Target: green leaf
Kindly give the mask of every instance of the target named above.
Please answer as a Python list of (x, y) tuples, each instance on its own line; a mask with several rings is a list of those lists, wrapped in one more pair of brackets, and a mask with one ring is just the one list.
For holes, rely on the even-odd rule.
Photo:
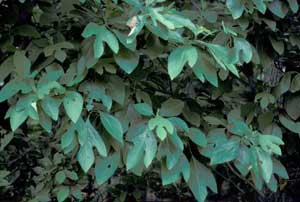
[[(84, 93), (87, 93), (88, 95), (86, 101), (87, 99), (88, 104), (92, 109), (94, 106), (95, 101), (101, 101), (108, 111), (111, 109), (112, 105), (112, 99), (111, 97), (107, 95), (105, 87), (103, 84), (96, 82), (86, 82), (82, 84), (81, 84), (79, 90)], [(121, 93), (120, 96), (122, 95)], [(117, 89), (116, 91), (118, 91)], [(91, 110), (90, 108), (89, 110)]]
[(276, 0), (272, 1), (272, 2), (268, 4), (268, 9), (275, 15), (280, 18), (284, 18), (287, 12), (288, 11), (284, 9), (282, 1)]
[(75, 127), (73, 124), (63, 135), (61, 138), (61, 148), (64, 149), (71, 145), (75, 140)]
[(135, 104), (134, 107), (137, 112), (142, 115), (147, 116), (153, 116), (154, 114), (151, 106), (146, 103), (137, 103), (139, 104)]
[(263, 18), (263, 21), (271, 30), (275, 32), (276, 30), (277, 32), (277, 25), (276, 21), (265, 18), (264, 20)]
[(256, 188), (259, 190), (261, 190), (263, 186), (263, 182), (261, 177), (261, 173), (260, 169), (261, 169), (259, 165), (258, 152), (259, 147), (250, 147), (249, 154), (251, 166), (251, 175), (252, 179), (255, 184)]
[(10, 123), (12, 131), (14, 131), (27, 119), (28, 115), (28, 113), (26, 109), (16, 110), (15, 108), (11, 111), (10, 118)]
[(288, 71), (288, 73), (284, 74), (281, 79), (279, 85), (275, 88), (275, 92), (277, 98), (278, 97), (283, 94), (287, 92), (288, 91), (289, 91), (291, 83), (291, 75)]
[(127, 49), (122, 49), (118, 52), (119, 53), (114, 55), (114, 58), (116, 62), (120, 67), (123, 70), (127, 73), (129, 74), (133, 72), (135, 70), (139, 63), (139, 55), (136, 51), (134, 52), (131, 51)]
[(36, 28), (30, 25), (19, 25), (21, 26), (17, 26), (13, 31), (14, 34), (17, 35), (27, 37), (40, 38), (41, 36), (39, 32), (38, 32)]
[(206, 43), (206, 45), (213, 56), (217, 62), (222, 68), (226, 70), (226, 69), (230, 71), (238, 77), (239, 77), (238, 71), (234, 65), (238, 60), (237, 54), (234, 54), (234, 51), (231, 49), (230, 48), (221, 46), (216, 44), (212, 44)]
[(78, 180), (79, 178), (76, 172), (74, 171), (64, 170), (64, 172), (67, 178), (68, 178), (74, 181)]
[(190, 19), (182, 15), (181, 13), (174, 10), (169, 11), (169, 12), (164, 14), (165, 19), (170, 20), (168, 21), (172, 22), (176, 29), (177, 28), (181, 28), (185, 27), (189, 29), (194, 32), (195, 35), (196, 33), (196, 27)]
[(300, 74), (296, 74), (293, 79), (291, 83), (290, 90), (293, 94), (294, 93), (300, 90)]
[(186, 122), (182, 119), (178, 117), (172, 117), (167, 119), (170, 121), (171, 121), (171, 122), (175, 127), (177, 130), (178, 131), (183, 131), (188, 133), (189, 132), (189, 128)]
[(192, 67), (194, 66), (197, 60), (198, 56), (197, 50), (195, 47), (191, 46), (182, 46), (184, 47), (179, 47), (173, 50), (169, 56), (168, 59), (168, 73), (172, 80), (179, 75), (183, 68), (186, 63), (187, 63)]
[(246, 40), (242, 38), (234, 37), (234, 47), (236, 52), (237, 53), (239, 58), (241, 56), (243, 62), (249, 63), (251, 61), (253, 53), (252, 52), (251, 44)]
[(216, 87), (218, 87), (218, 81), (217, 70), (215, 67), (214, 63), (210, 57), (209, 56), (209, 55), (204, 52), (199, 52), (198, 59), (196, 63), (192, 68), (194, 73), (197, 77), (198, 79), (202, 81), (204, 78), (204, 76), (207, 80), (209, 82)]
[(6, 134), (1, 138), (0, 139), (0, 152), (4, 150), (4, 149), (11, 141), (14, 137), (14, 134), (11, 132), (10, 132)]
[(260, 105), (262, 109), (263, 109), (267, 108), (269, 104), (274, 104), (275, 102), (275, 98), (272, 94), (264, 92), (260, 93), (258, 93), (255, 97), (255, 101), (256, 103), (259, 99), (260, 101)]
[(127, 40), (127, 35), (118, 31), (119, 30), (114, 30), (114, 32), (117, 37), (122, 44), (123, 45), (128, 49), (132, 51), (136, 51), (136, 40), (133, 40), (132, 44), (131, 42), (130, 44)]
[(163, 146), (167, 148), (166, 157), (166, 164), (168, 169), (172, 169), (177, 163), (179, 160), (183, 150), (184, 150), (184, 146), (182, 141), (177, 134), (176, 130), (174, 130), (174, 133), (169, 135), (165, 141), (166, 145), (162, 145), (162, 144), (159, 146)]
[(57, 121), (58, 119), (59, 111), (59, 107), (61, 103), (62, 102), (58, 99), (56, 99), (52, 97), (46, 96), (48, 97), (46, 97), (42, 100), (41, 105), (45, 113), (49, 116), (54, 120)]
[(184, 102), (178, 99), (175, 99), (171, 98), (162, 103), (160, 110), (160, 115), (166, 117), (171, 117), (180, 115), (182, 111), (184, 106)]
[(176, 182), (180, 177), (181, 172), (183, 176), (186, 182), (187, 182), (190, 176), (190, 165), (188, 160), (184, 154), (182, 154), (179, 160), (175, 166), (171, 169), (169, 170), (164, 162), (162, 162), (161, 169), (162, 184), (165, 185), (171, 184)]
[(152, 131), (149, 130), (145, 124), (140, 124), (135, 126), (134, 126), (129, 129), (126, 138), (127, 140), (133, 143), (133, 144), (129, 149), (126, 161), (126, 164), (127, 170), (131, 169), (137, 166), (138, 162), (143, 159), (143, 154), (145, 151), (144, 161), (144, 165), (148, 168), (155, 157), (157, 149), (157, 142), (152, 132)]
[(265, 14), (267, 8), (265, 3), (264, 0), (252, 0), (252, 1), (256, 6), (257, 10), (258, 10), (263, 14)]
[(207, 144), (207, 142), (205, 134), (200, 130), (196, 128), (193, 128), (193, 127), (189, 129), (189, 133), (187, 134), (190, 139), (196, 144), (202, 147), (205, 147)]
[(208, 143), (206, 147), (201, 150), (201, 154), (211, 159), (210, 164), (213, 165), (231, 161), (236, 159), (238, 157), (239, 153), (240, 142), (240, 138), (233, 136), (232, 137), (228, 139), (225, 134), (223, 129), (214, 129), (209, 132), (209, 133), (207, 137), (207, 141)]
[(144, 164), (146, 168), (148, 168), (152, 162), (156, 155), (157, 149), (157, 141), (155, 137), (152, 132), (148, 131), (148, 133), (145, 140), (145, 151)]
[(17, 74), (21, 77), (28, 77), (30, 76), (30, 72), (31, 62), (25, 55), (25, 52), (23, 51), (16, 51), (13, 57), (13, 62), (16, 69)]
[(84, 197), (83, 196), (82, 191), (81, 193), (81, 188), (78, 186), (72, 186), (71, 188), (71, 192), (72, 196), (79, 200), (80, 201), (82, 201)]
[(300, 96), (295, 96), (297, 97), (292, 97), (288, 99), (287, 100), (285, 104), (285, 109), (287, 113), (293, 120), (297, 120), (300, 116), (300, 104), (299, 106), (300, 100)]
[(77, 159), (81, 167), (85, 173), (87, 173), (89, 169), (90, 169), (94, 162), (95, 158), (94, 156), (93, 149), (92, 145), (88, 143), (86, 143), (81, 146), (77, 155)]
[(132, 169), (137, 166), (142, 161), (143, 155), (143, 151), (144, 145), (142, 144), (134, 144), (134, 145), (130, 147), (127, 155), (126, 162), (126, 166), (127, 170)]
[(220, 118), (213, 116), (204, 116), (203, 119), (208, 123), (212, 125), (216, 125), (219, 126), (217, 125), (226, 126), (227, 124), (227, 123), (225, 119)]
[(240, 173), (244, 176), (246, 176), (249, 172), (251, 168), (250, 157), (250, 152), (248, 147), (242, 144), (239, 150), (239, 155), (235, 161), (234, 162), (235, 167), (237, 168)]
[(294, 122), (291, 120), (282, 115), (279, 115), (279, 120), (282, 125), (289, 130), (295, 133), (299, 134), (300, 132), (300, 122)]
[(65, 51), (61, 50), (56, 50), (58, 51), (55, 51), (54, 57), (61, 62), (64, 62), (65, 58), (66, 60), (67, 55)]
[(140, 33), (144, 26), (146, 22), (146, 17), (143, 15), (137, 15), (139, 16), (134, 16), (128, 20), (128, 22), (126, 23), (131, 29), (130, 33), (128, 34), (127, 43), (133, 43), (133, 42), (136, 38), (139, 33)]
[(272, 46), (278, 54), (282, 55), (284, 52), (284, 42), (282, 41), (275, 40), (274, 38), (270, 37), (269, 38), (271, 42)]
[(148, 126), (150, 130), (154, 130), (156, 127), (156, 133), (159, 138), (163, 141), (167, 136), (168, 132), (169, 134), (173, 134), (174, 128), (172, 124), (169, 120), (164, 118), (160, 116), (156, 116), (156, 117), (149, 120), (148, 125)]
[(273, 173), (273, 163), (270, 155), (266, 152), (262, 150), (258, 150), (258, 157), (260, 164), (261, 171), (263, 179), (268, 183), (270, 181), (272, 173)]
[(169, 29), (171, 30), (175, 29), (175, 27), (174, 23), (170, 20), (167, 19), (161, 11), (160, 13), (161, 9), (159, 8), (157, 8), (149, 7), (148, 11), (152, 19), (153, 24), (155, 25), (153, 26), (157, 26), (158, 23), (156, 22), (158, 21)]
[(193, 157), (190, 163), (190, 175), (189, 179), (187, 183), (192, 192), (196, 199), (200, 202), (204, 202), (206, 197), (208, 193), (207, 191), (207, 187), (209, 187), (213, 192), (217, 193), (217, 187), (215, 179), (213, 175), (210, 170), (199, 162), (194, 158)]
[(283, 145), (284, 143), (279, 137), (272, 135), (259, 135), (259, 136), (258, 140), (260, 145), (265, 152), (272, 153), (279, 155), (281, 155), (281, 150), (279, 146), (277, 145)]
[(0, 68), (0, 83), (2, 83), (11, 73), (14, 69), (13, 64), (13, 57), (8, 57), (5, 61), (1, 63)]
[(107, 150), (105, 144), (97, 130), (94, 128), (89, 119), (87, 119), (86, 124), (86, 136), (88, 136), (88, 139), (91, 145), (95, 146), (100, 155), (105, 156), (107, 156)]
[(267, 182), (267, 186), (272, 192), (276, 192), (278, 187), (278, 183), (275, 177), (273, 176), (275, 175), (271, 175), (271, 177), (268, 183)]
[(96, 179), (97, 184), (101, 185), (102, 184), (108, 180), (114, 173), (118, 167), (121, 160), (119, 151), (114, 153), (105, 158), (101, 158), (96, 161), (95, 173)]
[(193, 125), (199, 127), (200, 125), (200, 116), (197, 112), (191, 111), (189, 107), (186, 104), (183, 110), (183, 113), (182, 113), (185, 119), (188, 122)]
[(51, 133), (52, 125), (52, 121), (45, 113), (45, 112), (40, 110), (39, 113), (39, 124), (43, 127), (46, 132)]
[(230, 11), (232, 15), (233, 18), (236, 19), (237, 19), (242, 16), (243, 13), (245, 9), (244, 5), (239, 1), (241, 0), (226, 0), (226, 5)]
[(61, 42), (48, 46), (44, 49), (44, 53), (46, 57), (48, 57), (52, 55), (54, 55), (55, 58), (61, 62), (64, 62), (65, 58), (66, 60), (67, 55), (65, 51), (62, 49), (74, 49), (74, 45), (71, 43), (66, 41), (62, 41), (64, 42)]
[(107, 132), (115, 138), (115, 139), (121, 143), (123, 143), (123, 129), (121, 124), (119, 120), (113, 116), (109, 114), (102, 112), (100, 114), (100, 118), (103, 125)]
[(287, 0), (289, 4), (290, 8), (293, 12), (293, 13), (297, 13), (299, 8), (299, 5), (297, 0)]
[(124, 81), (119, 77), (114, 75), (109, 77), (109, 83), (107, 83), (107, 92), (110, 97), (115, 101), (121, 105), (124, 105), (126, 96), (126, 90)]
[(82, 96), (78, 93), (74, 91), (68, 91), (66, 95), (63, 100), (63, 104), (67, 114), (71, 120), (75, 123), (76, 123), (80, 116), (83, 108), (83, 100)]
[(14, 80), (10, 80), (0, 91), (0, 103), (11, 98), (13, 96), (19, 92), (20, 89), (21, 91), (20, 81), (16, 80), (12, 79)]
[(63, 170), (60, 171), (55, 174), (55, 179), (58, 184), (61, 184), (65, 181), (66, 177), (66, 176)]
[[(85, 123), (81, 118), (80, 118), (76, 124), (76, 129), (78, 133), (78, 141), (81, 145), (79, 151), (77, 155), (77, 159), (84, 172), (87, 172), (93, 164), (95, 159), (93, 149), (95, 146), (99, 154), (103, 156), (107, 156), (107, 150), (104, 142), (98, 132), (91, 123), (89, 119), (87, 119)], [(65, 141), (67, 146), (69, 141), (70, 143), (74, 137), (72, 128), (70, 132), (69, 130), (66, 135), (66, 139)]]
[(243, 136), (247, 136), (252, 135), (252, 131), (245, 122), (237, 119), (231, 118), (233, 119), (229, 120), (229, 124), (228, 127), (227, 127), (230, 132), (236, 135)]
[(57, 194), (56, 197), (57, 195), (57, 200), (58, 202), (62, 202), (66, 200), (68, 197), (70, 193), (70, 188), (66, 186), (62, 186), (58, 188)]
[(287, 172), (285, 168), (278, 160), (274, 159), (273, 160), (273, 172), (279, 176), (285, 179), (289, 179), (288, 173)]
[(87, 25), (86, 26), (82, 34), (83, 37), (86, 38), (96, 35), (96, 38), (94, 42), (94, 57), (97, 58), (101, 57), (103, 55), (104, 49), (103, 44), (104, 42), (107, 43), (110, 48), (114, 53), (118, 53), (119, 49), (119, 46), (118, 41), (116, 38), (105, 26), (101, 25), (101, 26), (96, 24), (92, 22)]
[(230, 139), (225, 143), (221, 145), (217, 146), (213, 152), (210, 163), (211, 165), (220, 164), (222, 163), (231, 161), (235, 159), (238, 155), (239, 144), (239, 140), (237, 139)]

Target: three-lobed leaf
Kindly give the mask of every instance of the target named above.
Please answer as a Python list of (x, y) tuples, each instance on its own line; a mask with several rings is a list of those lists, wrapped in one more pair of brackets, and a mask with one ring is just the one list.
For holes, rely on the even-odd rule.
[(104, 42), (107, 43), (110, 48), (114, 53), (118, 53), (119, 49), (119, 46), (118, 41), (114, 35), (103, 25), (99, 25), (95, 23), (91, 22), (92, 23), (87, 24), (85, 28), (82, 33), (82, 35), (85, 39), (94, 35), (96, 36), (93, 47), (94, 47), (94, 57), (97, 58), (101, 57), (102, 56), (104, 52), (104, 48), (103, 44)]

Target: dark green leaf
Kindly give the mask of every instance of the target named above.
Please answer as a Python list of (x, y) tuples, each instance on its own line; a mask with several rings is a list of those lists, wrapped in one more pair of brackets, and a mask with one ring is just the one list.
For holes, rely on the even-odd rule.
[(202, 52), (200, 52), (198, 56), (198, 59), (196, 63), (192, 68), (194, 72), (198, 79), (202, 81), (202, 79), (206, 78), (210, 83), (216, 87), (218, 87), (218, 82), (217, 71), (211, 58), (206, 53)]
[(39, 32), (38, 32), (36, 28), (30, 25), (21, 25), (17, 27), (14, 30), (14, 34), (17, 35), (23, 36), (26, 37), (40, 38), (41, 36)]
[(5, 79), (9, 76), (14, 69), (13, 64), (13, 57), (8, 57), (5, 61), (1, 63), (0, 68), (0, 82), (1, 84), (4, 80)]
[(285, 109), (287, 113), (293, 120), (297, 120), (300, 116), (300, 104), (299, 106), (300, 100), (300, 96), (295, 96), (297, 97), (292, 97), (287, 100), (285, 104)]
[(96, 161), (95, 173), (96, 177), (96, 183), (100, 185), (107, 181), (114, 173), (118, 167), (119, 164), (121, 159), (120, 157), (120, 153), (116, 152), (112, 154), (105, 158), (100, 158), (100, 159)]
[(300, 133), (300, 122), (295, 122), (289, 119), (282, 115), (279, 115), (279, 119), (281, 124), (286, 128), (291, 131), (298, 134)]
[(271, 37), (270, 36), (270, 40), (273, 47), (278, 54), (282, 55), (284, 52), (284, 43), (283, 41), (279, 41)]
[(63, 170), (58, 172), (55, 174), (55, 179), (58, 184), (61, 184), (65, 181), (66, 177), (66, 176)]
[(216, 193), (217, 191), (217, 187), (215, 179), (213, 175), (210, 170), (203, 165), (194, 158), (193, 157), (190, 163), (190, 175), (189, 179), (187, 183), (192, 192), (196, 199), (200, 202), (204, 202), (206, 197), (208, 193), (207, 191), (207, 187), (209, 187), (212, 191)]
[(116, 62), (120, 67), (123, 70), (127, 73), (129, 74), (133, 72), (135, 70), (139, 63), (139, 55), (137, 52), (133, 52), (129, 50), (125, 49), (121, 49), (118, 53), (119, 54), (115, 54), (114, 57)]
[(178, 99), (175, 99), (171, 98), (166, 101), (162, 103), (160, 110), (160, 112), (159, 110), (161, 116), (170, 117), (174, 116), (178, 116), (182, 111), (184, 106), (184, 102)]

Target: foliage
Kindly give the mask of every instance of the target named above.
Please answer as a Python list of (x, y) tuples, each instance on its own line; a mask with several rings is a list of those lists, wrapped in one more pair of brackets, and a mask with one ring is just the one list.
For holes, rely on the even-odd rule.
[(79, 201), (88, 200), (86, 194), (92, 181), (104, 188), (110, 178), (124, 168), (129, 176), (131, 172), (139, 176), (158, 168), (163, 186), (181, 181), (188, 186), (197, 201), (204, 201), (210, 191), (217, 193), (218, 189), (214, 174), (215, 167), (226, 166), (258, 190), (262, 190), (265, 184), (272, 192), (277, 190), (278, 179), (288, 179), (287, 171), (277, 158), (282, 155), (283, 133), (300, 133), (300, 109), (298, 105), (300, 85), (299, 69), (277, 69), (272, 61), (291, 50), (297, 51), (300, 47), (299, 38), (296, 34), (284, 35), (288, 30), (279, 26), (281, 21), (298, 12), (298, 3), (294, 0), (254, 0), (250, 1), (236, 0), (217, 1), (119, 0), (65, 0), (59, 1), (45, 0), (0, 1), (1, 24), (0, 80), (1, 84), (0, 95), (1, 108), (5, 108), (3, 119), (0, 147), (0, 156), (7, 166), (0, 167), (0, 190), (3, 195), (9, 193), (18, 175), (18, 170), (8, 171), (16, 162), (10, 162), (18, 153), (31, 157), (29, 176), (31, 183), (20, 195), (19, 201), (45, 202), (55, 198), (60, 202), (71, 198)]

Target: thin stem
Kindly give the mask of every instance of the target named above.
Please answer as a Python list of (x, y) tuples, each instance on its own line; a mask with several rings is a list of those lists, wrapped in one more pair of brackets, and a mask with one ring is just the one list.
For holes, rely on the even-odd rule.
[(230, 179), (226, 177), (215, 169), (213, 171), (218, 175), (223, 178), (227, 181), (229, 182), (238, 190), (243, 194), (245, 194), (245, 191), (241, 189), (238, 185), (235, 185), (237, 184)]
[(248, 179), (241, 175), (232, 167), (230, 163), (227, 163), (228, 166), (231, 171), (238, 177), (248, 184), (255, 190), (256, 190), (257, 193), (262, 197), (264, 197), (264, 194), (256, 188), (254, 184), (251, 183)]

